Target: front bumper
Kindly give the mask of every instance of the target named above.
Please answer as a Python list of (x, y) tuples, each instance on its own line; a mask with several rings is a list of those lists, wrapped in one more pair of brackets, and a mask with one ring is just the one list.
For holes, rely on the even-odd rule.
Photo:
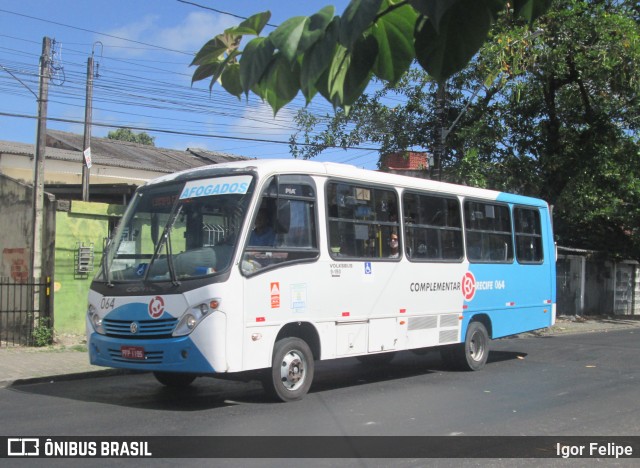
[[(209, 374), (217, 372), (191, 339), (190, 336), (158, 339), (145, 339), (134, 340), (110, 337), (93, 332), (88, 336), (88, 344), (90, 363), (99, 366), (151, 371)], [(144, 359), (135, 359), (124, 357), (121, 350), (123, 346), (130, 346), (141, 347), (144, 351)]]

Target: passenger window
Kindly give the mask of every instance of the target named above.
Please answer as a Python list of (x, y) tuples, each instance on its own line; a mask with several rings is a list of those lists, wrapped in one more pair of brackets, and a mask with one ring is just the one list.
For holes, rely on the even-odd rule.
[(251, 274), (286, 263), (316, 259), (319, 255), (316, 226), (316, 204), (315, 185), (311, 177), (288, 175), (273, 177), (264, 191), (251, 224), (251, 229), (241, 264), (242, 271), (246, 274)]
[(406, 242), (405, 249), (407, 257), (413, 261), (439, 261), (458, 262), (462, 260), (463, 254), (462, 227), (460, 205), (457, 199), (406, 192), (403, 196), (404, 225)]
[(540, 215), (538, 209), (529, 209), (516, 207), (514, 210), (516, 247), (516, 255), (519, 263), (540, 263), (543, 261), (542, 238)]
[(385, 259), (395, 259), (400, 258), (401, 247), (400, 242), (398, 212), (398, 201), (396, 192), (391, 190), (340, 182), (330, 182), (327, 186), (327, 203), (330, 255), (334, 258)]
[(491, 263), (511, 263), (513, 259), (513, 250), (512, 233), (509, 207), (505, 205), (471, 201), (466, 201), (464, 205), (465, 209), (465, 219), (467, 254), (469, 261)]

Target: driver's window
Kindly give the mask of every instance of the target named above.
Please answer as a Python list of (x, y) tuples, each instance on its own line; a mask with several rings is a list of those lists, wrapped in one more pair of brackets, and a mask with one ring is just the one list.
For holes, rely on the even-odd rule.
[(242, 272), (248, 275), (267, 269), (294, 262), (313, 260), (318, 257), (316, 207), (315, 183), (307, 176), (286, 175), (272, 178), (265, 188), (254, 212), (241, 265)]

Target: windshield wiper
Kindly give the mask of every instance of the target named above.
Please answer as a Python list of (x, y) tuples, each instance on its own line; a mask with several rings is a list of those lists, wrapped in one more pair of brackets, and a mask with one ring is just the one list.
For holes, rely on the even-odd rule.
[(109, 252), (109, 248), (112, 240), (108, 240), (104, 248), (101, 265), (102, 269), (102, 274), (106, 283), (109, 288), (114, 286), (111, 281), (110, 272), (110, 268), (107, 267), (107, 263)]
[(171, 231), (176, 219), (178, 215), (181, 210), (182, 206), (172, 221), (166, 233), (166, 237), (165, 241), (167, 257), (167, 263), (172, 283), (176, 286), (180, 286), (180, 281), (177, 280), (173, 258), (171, 238)]
[(170, 236), (170, 232), (182, 209), (182, 205), (177, 209), (179, 203), (179, 199), (177, 199), (169, 215), (169, 218), (165, 226), (159, 241), (156, 247), (145, 274), (143, 281), (147, 281), (149, 273), (150, 272), (155, 261), (157, 260), (159, 253), (163, 246), (166, 246), (167, 258), (167, 264), (171, 280), (174, 285), (178, 286), (180, 283), (177, 279), (173, 259)]

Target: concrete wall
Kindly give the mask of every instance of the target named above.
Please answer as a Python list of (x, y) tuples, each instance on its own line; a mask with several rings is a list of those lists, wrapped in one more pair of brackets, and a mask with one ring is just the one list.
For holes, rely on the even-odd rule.
[[(140, 185), (151, 179), (167, 174), (167, 172), (158, 171), (138, 170), (130, 168), (107, 166), (94, 163), (90, 175), (90, 184), (117, 184), (128, 183)], [(80, 161), (65, 161), (47, 158), (44, 177), (46, 184), (82, 184), (82, 165)], [(33, 181), (33, 160), (25, 155), (1, 154), (0, 163), (0, 172), (23, 182)]]
[(0, 265), (0, 277), (8, 277), (16, 281), (25, 282), (31, 277), (30, 266), (31, 245), (33, 232), (32, 209), (32, 189), (26, 185), (2, 175), (0, 179), (0, 211), (2, 226), (0, 230), (0, 250), (2, 254), (2, 261)]

